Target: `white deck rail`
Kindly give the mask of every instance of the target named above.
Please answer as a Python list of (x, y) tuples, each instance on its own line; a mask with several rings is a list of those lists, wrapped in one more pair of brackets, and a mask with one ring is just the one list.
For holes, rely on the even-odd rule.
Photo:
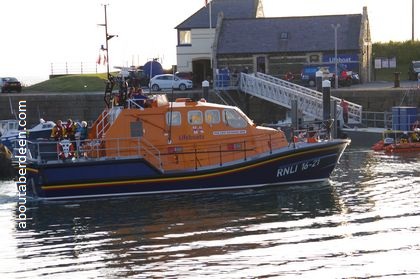
[(122, 109), (122, 107), (116, 106), (102, 112), (101, 119), (97, 125), (97, 129), (96, 138), (102, 138), (105, 134), (108, 129), (114, 122), (118, 116)]

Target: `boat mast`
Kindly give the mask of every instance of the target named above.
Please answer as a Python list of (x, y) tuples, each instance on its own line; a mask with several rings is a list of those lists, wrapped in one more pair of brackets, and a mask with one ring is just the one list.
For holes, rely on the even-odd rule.
[(105, 24), (99, 24), (100, 26), (104, 26), (105, 28), (105, 48), (102, 44), (101, 47), (101, 51), (105, 51), (106, 55), (107, 75), (108, 80), (106, 86), (104, 100), (108, 108), (109, 108), (111, 104), (110, 100), (112, 99), (112, 91), (115, 84), (115, 82), (114, 77), (110, 74), (109, 65), (109, 46), (108, 42), (109, 40), (118, 35), (110, 35), (108, 34), (107, 13), (107, 6), (108, 5), (104, 4)]
[(109, 69), (109, 60), (108, 43), (108, 36), (107, 19), (107, 13), (106, 8), (107, 10), (107, 6), (108, 5), (104, 4), (105, 23), (105, 28), (106, 48), (105, 46), (106, 55), (107, 63), (106, 61), (107, 69), (107, 76), (109, 77), (110, 74)]

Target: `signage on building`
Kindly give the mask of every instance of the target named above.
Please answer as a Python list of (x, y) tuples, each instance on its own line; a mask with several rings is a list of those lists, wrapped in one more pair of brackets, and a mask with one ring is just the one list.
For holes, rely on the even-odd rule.
[(381, 69), (396, 68), (396, 57), (385, 58), (383, 57), (381, 58), (375, 58), (375, 64), (374, 62), (375, 68), (376, 69)]
[[(340, 54), (338, 55), (337, 56), (337, 63), (347, 66), (345, 67), (350, 70), (358, 71), (359, 64), (358, 55), (356, 54)], [(331, 63), (331, 64), (335, 63), (335, 55), (323, 55), (322, 60), (325, 63)]]

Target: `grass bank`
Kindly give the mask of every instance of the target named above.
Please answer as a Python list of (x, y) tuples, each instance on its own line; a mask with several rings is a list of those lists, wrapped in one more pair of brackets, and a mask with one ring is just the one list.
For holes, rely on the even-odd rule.
[(68, 75), (57, 77), (29, 86), (24, 89), (25, 92), (87, 92), (104, 91), (107, 77), (107, 73), (103, 73), (99, 74), (88, 74), (72, 75)]

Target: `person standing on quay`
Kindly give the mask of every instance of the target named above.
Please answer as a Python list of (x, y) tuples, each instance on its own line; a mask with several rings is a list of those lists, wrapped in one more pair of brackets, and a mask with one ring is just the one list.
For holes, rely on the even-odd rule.
[(348, 122), (348, 112), (349, 106), (347, 102), (343, 99), (342, 98), (340, 105), (343, 109), (343, 115), (344, 123), (347, 124)]

